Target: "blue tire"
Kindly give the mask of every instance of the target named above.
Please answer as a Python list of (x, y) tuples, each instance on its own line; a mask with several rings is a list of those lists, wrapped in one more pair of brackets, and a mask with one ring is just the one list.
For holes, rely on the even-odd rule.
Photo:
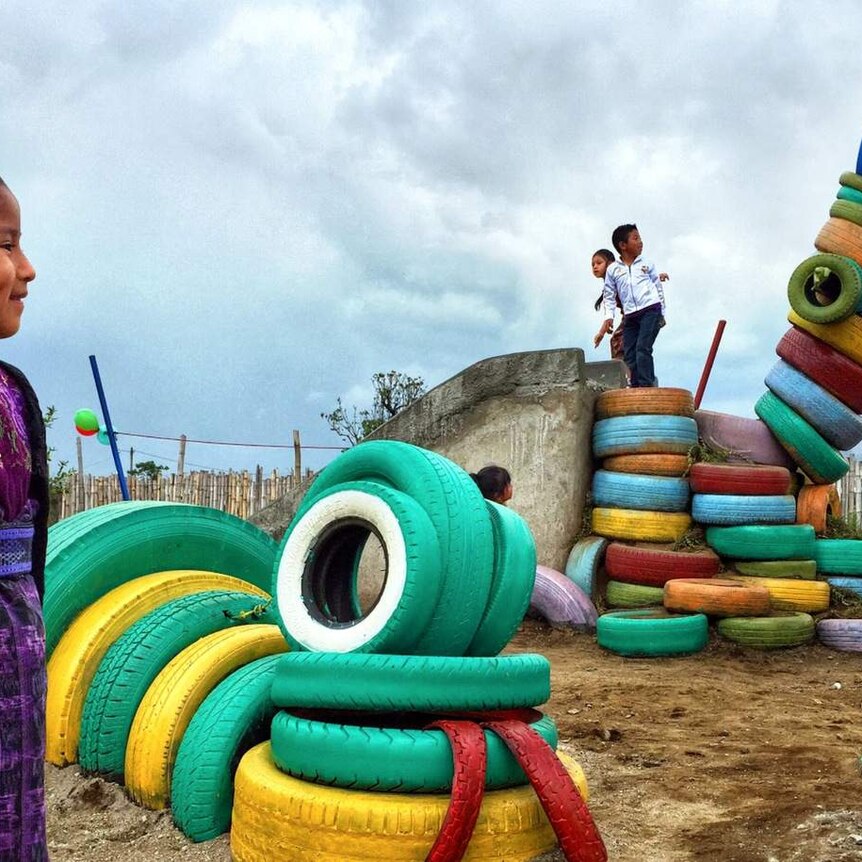
[(793, 495), (757, 496), (722, 494), (694, 494), (692, 498), (692, 514), (693, 520), (702, 524), (729, 526), (751, 524), (794, 524), (796, 519), (796, 502)]
[(831, 588), (838, 589), (850, 592), (861, 598), (862, 598), (862, 577), (827, 577), (826, 579)]
[(770, 371), (765, 379), (766, 386), (783, 401), (811, 424), (827, 442), (841, 450), (850, 450), (862, 440), (862, 419), (835, 397), (804, 374), (780, 359)]
[(596, 458), (633, 454), (687, 454), (689, 450), (698, 440), (697, 425), (694, 419), (680, 416), (647, 414), (613, 417), (596, 422), (593, 427), (593, 450)]
[(603, 560), (608, 540), (599, 536), (589, 536), (576, 542), (569, 555), (565, 568), (564, 574), (588, 596), (594, 602), (598, 595), (598, 570)]
[(688, 479), (684, 478), (657, 476), (597, 470), (593, 477), (592, 494), (594, 504), (601, 507), (622, 508), (655, 511), (682, 512), (688, 510), (690, 491)]

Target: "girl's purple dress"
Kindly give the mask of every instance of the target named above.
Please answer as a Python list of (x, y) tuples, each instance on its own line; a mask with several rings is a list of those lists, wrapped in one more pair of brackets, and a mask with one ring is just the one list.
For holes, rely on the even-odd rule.
[(26, 405), (21, 391), (6, 371), (0, 367), (0, 544), (0, 862), (41, 862), (48, 859), (45, 831), (44, 774), (46, 681), (44, 628), (40, 599), (29, 568), (36, 503), (28, 499), (31, 469), (31, 455), (26, 423)]

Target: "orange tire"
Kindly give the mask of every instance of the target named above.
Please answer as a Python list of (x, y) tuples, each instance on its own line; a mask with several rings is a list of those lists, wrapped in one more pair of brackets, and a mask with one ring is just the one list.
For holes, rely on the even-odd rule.
[(823, 533), (826, 529), (828, 516), (841, 518), (842, 510), (841, 502), (835, 485), (805, 485), (800, 489), (797, 499), (797, 510), (796, 523), (803, 524), (811, 524), (817, 533)]
[(642, 414), (659, 415), (673, 415), (693, 417), (694, 413), (693, 397), (691, 392), (682, 388), (650, 387), (611, 390), (601, 393), (596, 402), (596, 419)]
[(603, 460), (603, 469), (614, 472), (622, 472), (663, 476), (683, 476), (689, 468), (689, 460), (687, 455), (656, 454), (645, 454), (643, 455), (624, 455), (608, 457)]
[(756, 616), (768, 615), (770, 610), (770, 593), (764, 586), (751, 586), (735, 580), (711, 578), (712, 579), (674, 579), (667, 582), (664, 587), (664, 605), (667, 610), (687, 612), (698, 612), (717, 617)]
[(815, 240), (815, 246), (820, 252), (838, 254), (851, 258), (862, 267), (862, 227), (850, 221), (840, 218), (830, 217), (828, 221), (824, 224)]

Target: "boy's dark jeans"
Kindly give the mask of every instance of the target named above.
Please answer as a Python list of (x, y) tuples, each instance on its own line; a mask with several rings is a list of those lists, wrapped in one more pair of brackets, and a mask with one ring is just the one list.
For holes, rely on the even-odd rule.
[(651, 387), (655, 385), (655, 372), (653, 358), (653, 346), (659, 331), (662, 318), (661, 307), (659, 304), (625, 316), (623, 327), (623, 346), (625, 361), (631, 372), (630, 387)]

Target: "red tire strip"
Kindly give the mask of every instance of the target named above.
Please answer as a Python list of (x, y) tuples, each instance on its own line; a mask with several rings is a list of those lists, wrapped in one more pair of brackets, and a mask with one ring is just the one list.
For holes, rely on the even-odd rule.
[(565, 857), (570, 862), (606, 862), (608, 856), (602, 838), (587, 806), (574, 783), (555, 753), (538, 734), (521, 721), (483, 721), (483, 726), (491, 730), (501, 738), (512, 753), (529, 779), (556, 835)]
[(689, 477), (692, 493), (748, 495), (752, 496), (775, 495), (784, 495), (788, 493), (791, 479), (789, 470), (779, 466), (753, 466), (707, 463), (698, 463), (692, 466)]
[(720, 566), (720, 558), (713, 551), (683, 552), (640, 545), (628, 545), (613, 541), (607, 548), (605, 558), (605, 569), (609, 578), (620, 582), (648, 586), (662, 586), (668, 581), (675, 578), (710, 578), (718, 573)]
[(451, 798), (440, 832), (426, 858), (426, 862), (460, 862), (465, 854), (478, 819), (485, 787), (486, 759), (486, 744), (483, 729), (473, 721), (451, 720), (439, 720), (428, 726), (443, 730), (450, 742), (453, 754), (454, 773)]

